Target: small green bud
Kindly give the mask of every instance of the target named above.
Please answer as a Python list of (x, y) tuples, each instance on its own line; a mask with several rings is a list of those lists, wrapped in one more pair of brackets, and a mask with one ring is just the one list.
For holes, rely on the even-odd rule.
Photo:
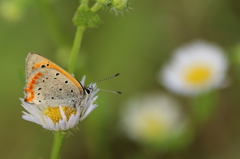
[(96, 2), (104, 6), (109, 6), (107, 5), (111, 4), (112, 0), (96, 0)]
[(76, 26), (84, 26), (94, 28), (92, 27), (97, 27), (102, 23), (100, 18), (99, 15), (92, 11), (88, 9), (84, 8), (82, 8), (80, 7), (77, 11), (74, 16), (73, 21)]
[(122, 11), (126, 9), (127, 9), (128, 5), (128, 0), (113, 0), (111, 4), (113, 8), (116, 8), (114, 9)]

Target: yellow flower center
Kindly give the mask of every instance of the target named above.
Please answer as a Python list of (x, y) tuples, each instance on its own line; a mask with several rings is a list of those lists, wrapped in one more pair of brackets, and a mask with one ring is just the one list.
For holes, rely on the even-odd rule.
[(163, 123), (165, 122), (158, 118), (160, 117), (150, 116), (144, 117), (144, 121), (142, 123), (142, 127), (140, 132), (140, 137), (147, 140), (155, 140), (164, 138), (166, 134), (167, 129), (165, 124)]
[(211, 68), (207, 66), (206, 66), (199, 65), (195, 66), (191, 68), (186, 72), (185, 77), (187, 83), (191, 85), (196, 86), (202, 85), (207, 83), (212, 76), (212, 72)]
[[(44, 114), (51, 118), (54, 123), (55, 124), (59, 122), (59, 120), (63, 119), (62, 118), (61, 111), (60, 113), (60, 108), (58, 107), (47, 107), (44, 112)], [(69, 107), (62, 107), (62, 109), (65, 115), (66, 115), (67, 121), (68, 121), (72, 114), (76, 115), (76, 109), (74, 109), (68, 106)]]

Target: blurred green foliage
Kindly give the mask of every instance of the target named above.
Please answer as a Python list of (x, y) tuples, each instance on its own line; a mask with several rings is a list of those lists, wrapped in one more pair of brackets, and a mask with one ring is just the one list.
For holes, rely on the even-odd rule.
[[(157, 72), (170, 57), (173, 50), (180, 45), (195, 39), (202, 39), (217, 43), (225, 49), (231, 60), (233, 54), (239, 57), (240, 49), (233, 49), (240, 45), (240, 2), (236, 0), (201, 0), (196, 1), (188, 0), (151, 0), (147, 1), (133, 1), (130, 5), (132, 9), (122, 15), (115, 16), (106, 9), (98, 12), (103, 22), (97, 29), (87, 29), (84, 34), (81, 52), (80, 52), (75, 76), (80, 80), (83, 75), (87, 75), (87, 83), (121, 72), (121, 76), (115, 79), (99, 83), (100, 88), (123, 91), (122, 96), (101, 91), (98, 100), (99, 107), (85, 120), (79, 124), (80, 131), (75, 132), (66, 139), (63, 147), (62, 158), (79, 159), (97, 159), (101, 158), (128, 159), (132, 158), (139, 159), (151, 158), (182, 159), (224, 159), (228, 158), (239, 159), (240, 139), (239, 99), (240, 77), (239, 62), (232, 63), (229, 73), (230, 86), (219, 92), (215, 112), (209, 121), (197, 133), (195, 140), (186, 148), (174, 151), (170, 151), (163, 149), (153, 149), (149, 147), (143, 147), (127, 138), (119, 126), (119, 117), (124, 102), (136, 94), (160, 90), (170, 93), (156, 82)], [(29, 52), (36, 52), (41, 54), (67, 69), (69, 55), (76, 28), (72, 22), (73, 16), (79, 4), (79, 0), (71, 1), (56, 0), (52, 1), (40, 0), (35, 2), (24, 0), (27, 6), (21, 8), (19, 12), (20, 18), (10, 19), (3, 16), (0, 17), (0, 65), (1, 79), (0, 88), (1, 92), (0, 123), (1, 128), (0, 135), (0, 158), (7, 159), (38, 159), (49, 158), (53, 137), (52, 133), (45, 130), (38, 125), (25, 121), (21, 117), (23, 109), (18, 98), (23, 97), (25, 58)], [(186, 109), (188, 104), (185, 98), (171, 94), (181, 101)], [(0, 0), (0, 4), (7, 1)], [(18, 2), (23, 0), (14, 0)]]

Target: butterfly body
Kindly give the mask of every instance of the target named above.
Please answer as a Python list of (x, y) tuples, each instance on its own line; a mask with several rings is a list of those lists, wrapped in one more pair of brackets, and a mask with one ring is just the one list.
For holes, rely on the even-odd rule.
[(56, 107), (61, 106), (66, 107), (70, 106), (74, 108), (78, 106), (81, 106), (81, 102), (86, 98), (86, 93), (85, 89), (73, 76), (57, 65), (46, 58), (38, 54), (34, 53), (30, 53), (26, 60), (26, 85), (24, 89), (25, 91), (25, 101), (42, 107)]

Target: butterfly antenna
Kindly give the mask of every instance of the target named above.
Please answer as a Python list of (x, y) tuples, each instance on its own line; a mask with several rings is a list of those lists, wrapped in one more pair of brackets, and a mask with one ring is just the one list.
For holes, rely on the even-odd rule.
[(102, 79), (95, 82), (94, 83), (102, 82), (103, 81), (116, 77), (120, 75), (120, 73), (118, 73), (113, 76)]
[(109, 90), (98, 88), (100, 90), (110, 92), (117, 94), (122, 94), (122, 92)]
[[(107, 78), (102, 79), (95, 82), (94, 83), (102, 82), (103, 81), (116, 77), (120, 75), (120, 73), (118, 73), (114, 75)], [(122, 92), (109, 90), (98, 88), (100, 90), (114, 93), (118, 94), (122, 94)]]

